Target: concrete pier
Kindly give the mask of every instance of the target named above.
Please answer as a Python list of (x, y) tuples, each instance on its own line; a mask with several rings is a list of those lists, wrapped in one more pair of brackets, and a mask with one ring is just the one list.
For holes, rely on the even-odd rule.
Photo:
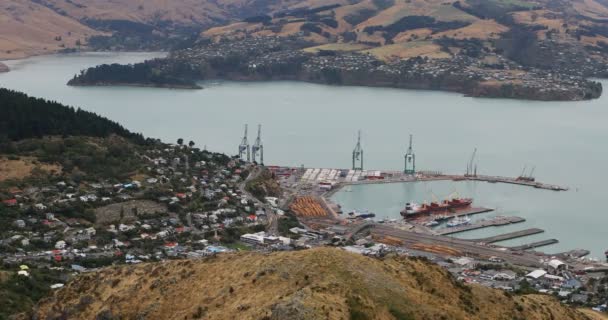
[(524, 222), (526, 220), (524, 218), (513, 216), (498, 216), (490, 219), (486, 219), (470, 224), (457, 227), (447, 228), (441, 229), (436, 231), (437, 234), (442, 235), (446, 235), (473, 230), (489, 227), (497, 226), (501, 226), (511, 224)]
[(537, 228), (530, 228), (532, 229), (527, 229), (519, 231), (508, 233), (503, 234), (485, 238), (477, 239), (472, 239), (469, 241), (488, 243), (492, 243), (523, 237), (535, 234), (543, 233), (544, 230)]
[(547, 239), (549, 240), (545, 240), (531, 243), (523, 245), (518, 246), (510, 247), (510, 249), (515, 250), (527, 250), (540, 247), (549, 245), (554, 244), (560, 242), (556, 239)]

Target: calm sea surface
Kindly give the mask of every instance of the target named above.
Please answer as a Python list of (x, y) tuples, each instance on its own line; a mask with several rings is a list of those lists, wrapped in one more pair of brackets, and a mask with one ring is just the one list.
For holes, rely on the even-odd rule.
[[(202, 82), (204, 90), (183, 90), (123, 87), (69, 87), (64, 84), (81, 69), (103, 63), (131, 63), (164, 55), (160, 53), (92, 53), (38, 57), (5, 62), (13, 71), (0, 75), (0, 86), (90, 110), (117, 121), (132, 130), (171, 142), (181, 137), (211, 150), (235, 154), (242, 135), (243, 124), (250, 124), (250, 142), (255, 139), (255, 127), (261, 123), (266, 164), (348, 168), (358, 128), (362, 130), (366, 169), (401, 169), (408, 135), (413, 134), (418, 169), (436, 170), (446, 173), (463, 173), (474, 147), (478, 148), (479, 173), (517, 176), (525, 165), (536, 167), (535, 175), (539, 181), (571, 187), (569, 192), (555, 192), (508, 185), (466, 182), (427, 182), (423, 183), (357, 186), (350, 192), (340, 192), (333, 198), (348, 209), (370, 209), (380, 217), (397, 217), (405, 202), (431, 200), (432, 193), (441, 198), (457, 190), (461, 196), (473, 196), (476, 204), (496, 208), (496, 213), (480, 215), (476, 219), (498, 214), (518, 215), (528, 219), (525, 223), (464, 233), (459, 237), (474, 238), (532, 227), (544, 228), (546, 233), (501, 243), (511, 245), (552, 238), (560, 239), (560, 244), (542, 248), (549, 253), (583, 247), (592, 251), (592, 256), (601, 257), (608, 246), (608, 171), (608, 93), (597, 100), (581, 102), (537, 102), (470, 98), (451, 93), (356, 87), (340, 87), (291, 82), (242, 83), (238, 82)], [(608, 82), (602, 83), (608, 91)]]

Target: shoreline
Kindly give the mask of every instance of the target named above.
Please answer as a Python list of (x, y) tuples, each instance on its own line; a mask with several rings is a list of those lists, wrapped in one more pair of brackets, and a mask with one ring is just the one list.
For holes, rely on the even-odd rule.
[[(597, 97), (587, 98), (583, 96), (579, 96), (575, 99), (569, 99), (564, 96), (555, 96), (551, 98), (544, 96), (537, 98), (533, 98), (529, 95), (521, 96), (502, 96), (490, 90), (488, 94), (483, 94), (479, 90), (468, 92), (454, 88), (432, 88), (427, 86), (421, 85), (416, 86), (407, 84), (397, 85), (387, 85), (379, 83), (371, 83), (367, 84), (361, 83), (349, 83), (335, 84), (296, 77), (278, 77), (271, 79), (258, 79), (242, 77), (228, 77), (226, 78), (213, 78), (196, 80), (195, 82), (214, 81), (228, 81), (248, 83), (280, 82), (287, 81), (315, 84), (336, 87), (352, 87), (375, 88), (381, 88), (418, 91), (429, 91), (451, 93), (459, 94), (464, 97), (487, 99), (504, 99), (524, 101), (559, 102), (564, 102), (587, 101), (599, 99), (603, 93), (600, 93)], [(69, 84), (69, 81), (67, 85), (84, 87), (107, 86), (146, 87), (158, 88), (199, 90), (204, 88), (198, 85), (187, 86), (168, 84), (158, 84), (116, 83), (89, 83)], [(478, 89), (483, 86), (477, 86)], [(502, 85), (509, 85), (507, 83)]]
[(184, 85), (162, 84), (151, 84), (153, 83), (148, 84), (140, 83), (142, 84), (134, 83), (106, 83), (84, 84), (72, 84), (68, 82), (65, 85), (75, 87), (128, 87), (151, 88), (171, 89), (182, 90), (203, 90), (203, 87), (196, 84), (194, 85)]

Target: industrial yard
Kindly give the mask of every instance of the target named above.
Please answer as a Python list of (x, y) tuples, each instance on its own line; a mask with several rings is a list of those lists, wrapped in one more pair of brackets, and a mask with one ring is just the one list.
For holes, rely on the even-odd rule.
[[(428, 190), (433, 200), (420, 204), (410, 203), (413, 199), (400, 199), (405, 208), (386, 217), (377, 216), (374, 212), (358, 208), (345, 209), (333, 198), (339, 192), (348, 194), (361, 185), (406, 184), (444, 181), (465, 182), (482, 182), (543, 190), (551, 194), (568, 191), (569, 187), (538, 182), (533, 175), (534, 169), (524, 168), (518, 177), (509, 177), (478, 174), (474, 151), (468, 163), (464, 174), (445, 174), (441, 172), (416, 170), (416, 158), (412, 145), (412, 136), (404, 159), (404, 170), (377, 170), (364, 168), (364, 153), (360, 132), (352, 154), (352, 168), (335, 168), (267, 166), (282, 188), (281, 208), (293, 214), (303, 228), (291, 228), (291, 232), (300, 235), (310, 247), (326, 244), (341, 246), (346, 250), (366, 255), (381, 255), (389, 252), (424, 257), (442, 264), (456, 276), (466, 282), (475, 282), (508, 290), (517, 290), (521, 278), (514, 276), (507, 269), (495, 270), (497, 278), (475, 271), (478, 265), (498, 264), (505, 268), (516, 266), (529, 273), (524, 278), (540, 290), (562, 294), (569, 292), (568, 297), (580, 298), (578, 291), (574, 295), (563, 286), (575, 279), (586, 280), (586, 275), (608, 270), (608, 264), (586, 257), (591, 252), (584, 249), (566, 250), (562, 252), (538, 251), (543, 247), (558, 243), (558, 239), (550, 238), (527, 240), (529, 236), (542, 235), (546, 231), (538, 227), (518, 226), (528, 220), (523, 217), (505, 214), (500, 209), (497, 214), (485, 215), (495, 212), (497, 208), (479, 205), (471, 198), (461, 198), (456, 191), (441, 200)], [(476, 230), (487, 230), (485, 236), (465, 239), (455, 236)], [(248, 157), (248, 144), (245, 136), (239, 148), (241, 159)], [(507, 245), (502, 242), (520, 238), (524, 243)], [(559, 293), (546, 288), (548, 281), (552, 283), (553, 288), (563, 288)], [(509, 230), (492, 229), (502, 226), (514, 226)], [(263, 150), (258, 136), (256, 150)], [(507, 273), (510, 280), (502, 278)]]

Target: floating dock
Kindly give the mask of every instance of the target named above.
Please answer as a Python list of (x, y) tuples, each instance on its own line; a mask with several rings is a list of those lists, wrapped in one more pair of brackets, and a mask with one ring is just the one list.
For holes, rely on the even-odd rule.
[(489, 227), (500, 226), (511, 224), (524, 222), (526, 220), (524, 218), (513, 216), (498, 216), (490, 219), (486, 219), (470, 224), (457, 227), (450, 227), (438, 230), (435, 232), (439, 235), (446, 235), (473, 230)]
[(495, 209), (480, 207), (471, 207), (469, 208), (459, 209), (453, 212), (447, 211), (440, 213), (431, 214), (420, 217), (414, 219), (410, 219), (406, 218), (406, 221), (418, 224), (423, 224), (434, 220), (437, 221), (441, 221), (448, 220), (454, 217), (479, 214), (493, 211)]
[(532, 229), (527, 229), (519, 231), (508, 233), (503, 234), (485, 238), (477, 239), (472, 239), (469, 241), (488, 243), (492, 243), (523, 237), (535, 234), (543, 233), (544, 230), (537, 228), (530, 228)]
[(558, 243), (559, 241), (556, 239), (547, 239), (549, 240), (545, 240), (522, 245), (518, 246), (510, 247), (510, 249), (515, 250), (527, 250), (536, 248), (549, 245)]

